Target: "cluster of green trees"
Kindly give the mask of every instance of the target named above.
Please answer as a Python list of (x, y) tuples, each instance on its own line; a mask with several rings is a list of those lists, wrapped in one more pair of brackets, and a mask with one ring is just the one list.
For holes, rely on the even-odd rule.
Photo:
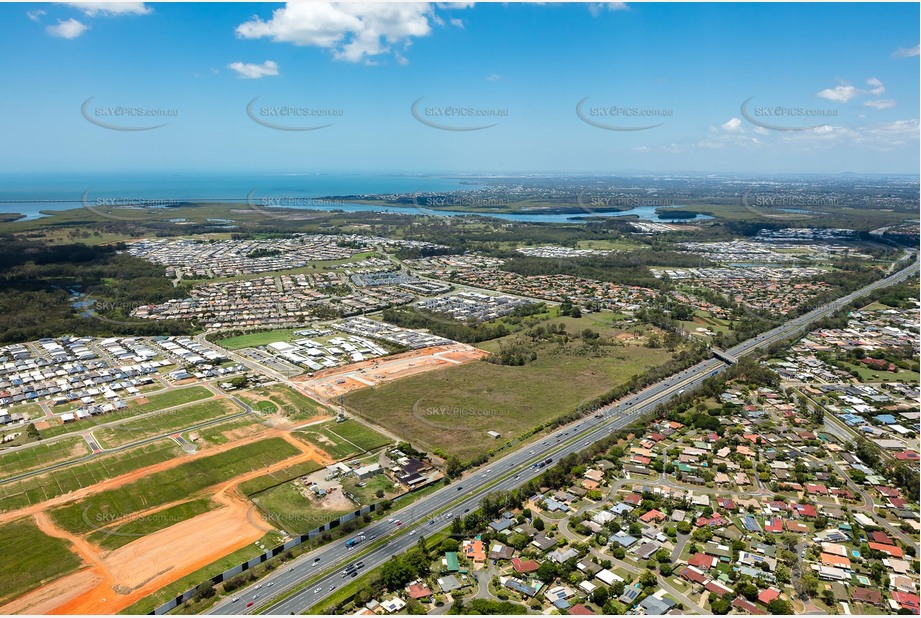
[[(164, 275), (164, 269), (145, 260), (118, 252), (124, 245), (89, 246), (82, 244), (53, 245), (8, 235), (0, 237), (0, 343), (11, 343), (69, 334), (82, 335), (137, 335), (188, 334), (193, 332), (193, 326), (187, 322), (142, 320), (130, 317), (131, 311), (140, 306), (188, 296), (188, 291), (183, 287), (174, 287)], [(80, 299), (89, 304), (85, 307), (74, 306)]]
[(504, 324), (491, 325), (484, 323), (466, 323), (457, 321), (443, 314), (433, 314), (420, 309), (391, 308), (384, 310), (382, 316), (385, 321), (405, 328), (426, 329), (436, 335), (465, 343), (476, 343), (502, 337), (512, 333)]
[(514, 254), (506, 259), (502, 269), (526, 276), (564, 274), (627, 285), (635, 285), (665, 290), (668, 284), (654, 277), (648, 267), (653, 266), (686, 267), (704, 266), (712, 263), (695, 255), (667, 250), (642, 249), (634, 251), (555, 260)]

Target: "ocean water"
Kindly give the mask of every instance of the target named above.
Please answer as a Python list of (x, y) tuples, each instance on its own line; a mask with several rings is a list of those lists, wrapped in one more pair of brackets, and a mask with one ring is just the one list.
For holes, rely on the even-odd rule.
[[(0, 213), (16, 213), (25, 215), (25, 219), (36, 219), (44, 216), (41, 211), (67, 210), (81, 207), (85, 203), (96, 204), (98, 200), (113, 200), (107, 203), (123, 204), (144, 200), (148, 202), (193, 201), (226, 201), (244, 204), (259, 203), (267, 198), (296, 198), (290, 203), (270, 203), (265, 205), (324, 211), (339, 210), (350, 212), (381, 211), (418, 215), (462, 216), (470, 213), (447, 210), (430, 210), (424, 208), (358, 204), (345, 201), (326, 203), (309, 199), (334, 196), (463, 191), (482, 186), (484, 181), (474, 178), (429, 175), (297, 174), (161, 174), (62, 174), (0, 175)], [(645, 221), (671, 222), (656, 215), (656, 206), (640, 206), (623, 212), (587, 212), (572, 214), (495, 214), (491, 216), (505, 220), (527, 222), (579, 222), (591, 218), (634, 215)], [(697, 219), (708, 219), (712, 217), (698, 214)]]

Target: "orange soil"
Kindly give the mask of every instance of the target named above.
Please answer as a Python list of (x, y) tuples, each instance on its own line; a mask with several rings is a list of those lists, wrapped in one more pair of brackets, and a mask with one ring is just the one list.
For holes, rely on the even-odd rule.
[[(454, 344), (426, 348), (386, 357), (385, 359), (369, 360), (316, 372), (312, 378), (305, 376), (297, 376), (294, 380), (302, 383), (306, 395), (329, 401), (349, 392), (370, 386), (347, 374), (352, 374), (360, 378), (377, 384), (394, 380), (455, 364), (446, 359), (465, 363), (474, 361), (486, 356), (486, 352), (465, 344)], [(342, 384), (335, 384), (339, 379), (346, 381)], [(413, 360), (411, 368), (406, 361)], [(365, 373), (356, 373), (361, 369), (365, 369)]]
[[(61, 503), (127, 484), (139, 478), (183, 463), (186, 458), (179, 458), (137, 471), (35, 506), (2, 515), (0, 521), (29, 514), (34, 516), (40, 528), (48, 535), (69, 540), (74, 550), (89, 567), (47, 584), (1, 607), (0, 613), (65, 614), (114, 614), (162, 588), (261, 538), (271, 526), (263, 521), (251, 504), (235, 490), (241, 482), (306, 461), (316, 461), (324, 464), (333, 461), (327, 454), (280, 431), (268, 430), (260, 435), (233, 443), (207, 449), (208, 455), (278, 434), (302, 453), (265, 468), (242, 475), (211, 488), (211, 498), (221, 507), (138, 539), (111, 552), (107, 552), (78, 536), (56, 527), (44, 511)], [(137, 516), (167, 508), (177, 503), (171, 503), (150, 510)]]

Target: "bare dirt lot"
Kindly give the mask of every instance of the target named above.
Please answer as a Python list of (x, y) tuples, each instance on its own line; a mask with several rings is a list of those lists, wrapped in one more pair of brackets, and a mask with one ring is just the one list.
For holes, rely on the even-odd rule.
[(316, 372), (313, 377), (301, 376), (294, 378), (307, 393), (322, 400), (331, 401), (349, 392), (452, 365), (460, 365), (479, 360), (488, 353), (468, 345), (458, 343), (452, 345), (429, 347), (379, 359), (370, 360)]
[[(1, 520), (30, 513), (45, 534), (70, 541), (73, 551), (82, 558), (87, 568), (47, 584), (1, 607), (0, 613), (59, 614), (114, 614), (159, 589), (200, 569), (217, 560), (258, 540), (271, 528), (237, 489), (241, 482), (307, 461), (327, 464), (332, 460), (327, 454), (290, 436), (287, 432), (268, 429), (258, 435), (227, 444), (206, 449), (207, 455), (274, 435), (282, 437), (297, 448), (301, 453), (266, 468), (245, 474), (211, 488), (207, 496), (221, 507), (144, 536), (109, 553), (79, 536), (57, 528), (44, 511), (65, 500), (69, 501), (79, 494), (117, 487), (133, 480), (182, 463), (188, 460), (179, 458), (129, 474), (36, 506), (2, 515)], [(150, 512), (170, 507), (165, 504)]]

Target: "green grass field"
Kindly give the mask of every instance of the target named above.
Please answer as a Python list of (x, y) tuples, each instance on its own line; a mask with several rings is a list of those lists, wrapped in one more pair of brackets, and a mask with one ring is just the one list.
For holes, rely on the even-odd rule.
[(319, 448), (336, 460), (342, 459), (381, 447), (392, 442), (387, 437), (355, 421), (347, 421), (339, 423), (330, 422), (309, 426), (294, 433), (295, 436)]
[(321, 465), (315, 462), (310, 461), (285, 468), (269, 474), (246, 481), (240, 484), (239, 489), (244, 495), (251, 496), (272, 487), (312, 473), (320, 469)]
[[(429, 450), (437, 449), (464, 460), (469, 460), (543, 423), (573, 410), (581, 403), (608, 391), (649, 368), (660, 364), (672, 356), (664, 350), (629, 345), (605, 347), (604, 356), (592, 357), (557, 351), (552, 344), (539, 347), (537, 360), (522, 366), (501, 366), (482, 361), (409, 377), (379, 386), (355, 391), (344, 397), (348, 409)], [(595, 324), (581, 319), (570, 319), (566, 322), (569, 333), (589, 327), (606, 337), (617, 331), (601, 320)], [(479, 345), (488, 351), (496, 351), (509, 337)], [(486, 435), (486, 431), (496, 431), (503, 435), (500, 440), (493, 440)]]
[(290, 481), (268, 489), (251, 498), (262, 512), (264, 517), (269, 524), (292, 534), (302, 534), (323, 524), (330, 520), (357, 509), (357, 506), (344, 509), (329, 509), (321, 507), (314, 499), (303, 497), (298, 491), (295, 485), (295, 481)]
[(240, 407), (226, 399), (213, 399), (156, 414), (152, 414), (135, 420), (114, 426), (101, 428), (93, 432), (103, 448), (111, 448), (135, 442), (150, 437), (172, 433), (197, 424), (241, 411)]
[(98, 523), (99, 529), (87, 536), (87, 540), (97, 545), (103, 549), (111, 551), (149, 534), (166, 528), (196, 516), (207, 512), (213, 508), (214, 504), (208, 499), (199, 499), (175, 505), (154, 513), (121, 523), (117, 522), (107, 522), (103, 520), (93, 523)]
[(52, 442), (41, 442), (20, 450), (7, 453), (0, 454), (0, 470), (5, 478), (18, 474), (42, 468), (53, 464), (75, 459), (90, 454), (90, 448), (82, 437), (69, 437)]
[(259, 331), (238, 336), (215, 340), (214, 343), (229, 350), (236, 350), (249, 347), (256, 347), (265, 345), (276, 342), (291, 342), (296, 338), (293, 334), (295, 330), (304, 330), (302, 329), (280, 329), (282, 330)]
[(294, 432), (294, 436), (314, 446), (328, 454), (333, 460), (340, 460), (361, 453), (362, 449), (359, 448), (340, 436), (331, 432), (329, 423), (320, 425), (313, 425), (307, 428)]
[(269, 438), (207, 457), (200, 458), (154, 474), (120, 487), (95, 494), (83, 500), (52, 510), (50, 514), (59, 526), (74, 533), (87, 533), (94, 529), (92, 522), (107, 518), (119, 518), (175, 501), (186, 499), (206, 488), (248, 472), (279, 462), (298, 453), (296, 448), (281, 438)]
[(332, 415), (330, 410), (294, 389), (282, 384), (277, 384), (271, 386), (244, 391), (237, 394), (240, 399), (264, 414), (273, 414), (279, 412), (292, 421), (309, 419), (319, 415)]
[(221, 445), (230, 442), (232, 434), (237, 436), (241, 434), (250, 435), (264, 429), (265, 425), (256, 419), (252, 414), (217, 423), (204, 428), (183, 432), (182, 437), (193, 443), (192, 434), (196, 435), (196, 444), (203, 442), (212, 445)]
[(891, 372), (883, 370), (871, 368), (861, 364), (846, 363), (848, 370), (856, 370), (859, 375), (862, 382), (904, 382), (917, 383), (921, 377), (918, 372), (901, 369), (895, 372)]
[(44, 582), (59, 578), (78, 569), (81, 564), (81, 559), (70, 551), (68, 542), (44, 534), (30, 518), (3, 524), (3, 533), (0, 537), (0, 552), (4, 557), (0, 571), (0, 603), (16, 597), (40, 586)]
[(69, 466), (65, 468), (23, 480), (0, 485), (0, 513), (30, 506), (91, 485), (149, 466), (169, 460), (182, 454), (180, 447), (172, 440), (164, 439), (120, 452), (97, 457), (89, 461)]
[[(379, 498), (375, 495), (378, 490), (383, 491), (385, 498), (390, 498), (403, 492), (402, 487), (392, 481), (384, 474), (371, 477), (365, 481), (359, 481), (356, 477), (352, 476), (346, 478), (341, 481), (343, 491), (348, 492), (360, 500), (362, 504), (369, 504), (380, 501), (383, 498)], [(364, 486), (359, 487), (358, 482), (363, 482)]]
[(333, 424), (328, 427), (330, 432), (347, 440), (362, 450), (369, 451), (389, 444), (391, 441), (388, 437), (362, 424), (355, 421), (351, 420)]
[(203, 386), (192, 386), (185, 388), (172, 389), (165, 392), (147, 396), (148, 403), (137, 403), (137, 399), (129, 402), (127, 408), (100, 416), (59, 425), (55, 425), (40, 431), (42, 437), (46, 439), (53, 436), (89, 429), (107, 423), (194, 402), (215, 396), (212, 392)]

